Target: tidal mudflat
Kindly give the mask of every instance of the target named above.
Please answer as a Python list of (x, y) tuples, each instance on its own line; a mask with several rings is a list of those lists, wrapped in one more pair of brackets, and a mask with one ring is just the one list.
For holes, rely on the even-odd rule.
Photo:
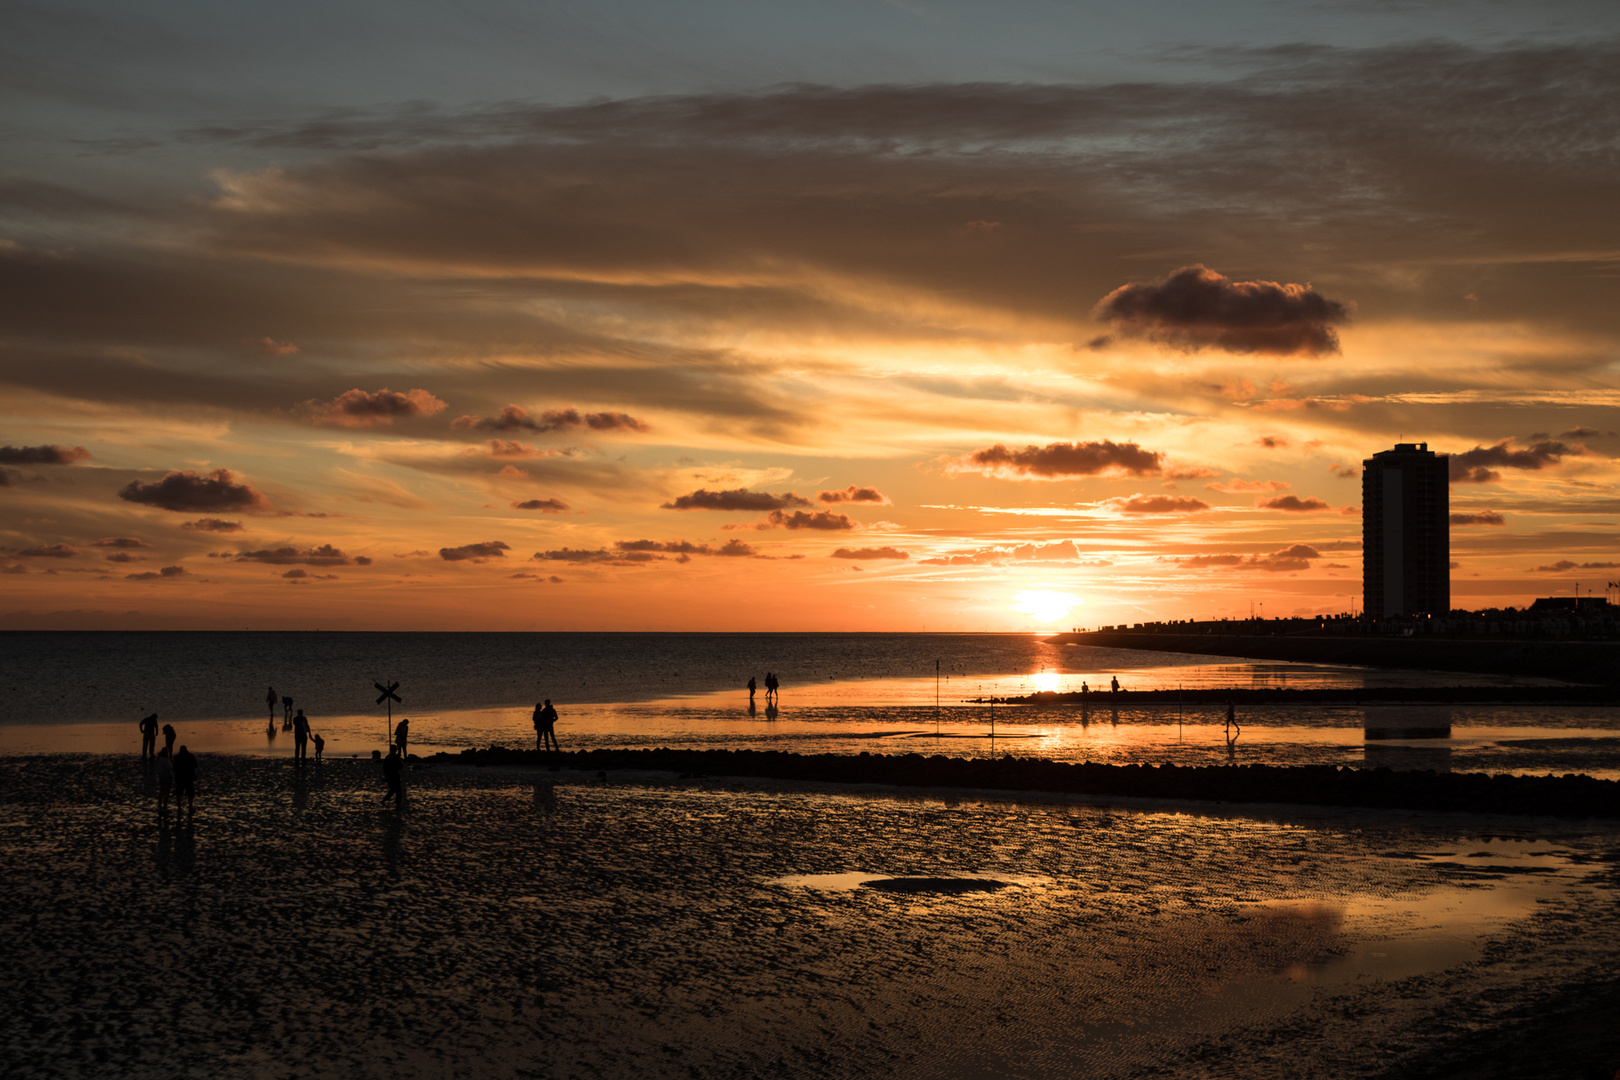
[(205, 755), (196, 817), (159, 824), (140, 764), (122, 755), (0, 759), (0, 839), (8, 866), (0, 891), (14, 934), (0, 956), (0, 1069), (9, 1077), (623, 1076), (996, 1077), (1204, 1075), (1255, 1077), (1446, 1075), (1496, 1040), (1562, 1023), (1541, 1061), (1575, 1076), (1610, 1053), (1581, 1004), (1604, 999), (1620, 960), (1620, 828), (1539, 818), (1149, 805), (689, 779), (444, 766), (411, 772), (405, 813), (384, 810), (370, 762), (343, 759), (301, 769), (282, 759)]

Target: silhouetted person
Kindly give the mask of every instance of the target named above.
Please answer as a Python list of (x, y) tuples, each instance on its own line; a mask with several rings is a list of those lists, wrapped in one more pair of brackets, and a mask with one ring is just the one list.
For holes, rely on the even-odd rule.
[(1113, 677), (1111, 680), (1111, 692), (1116, 695), (1118, 694), (1120, 687), (1117, 677)]
[(267, 689), (267, 702), (270, 722), (273, 723), (275, 719), (276, 708), (279, 700), (273, 685)]
[(314, 743), (315, 749), (315, 760), (317, 764), (321, 763), (324, 747), (324, 738), (317, 733), (312, 733), (311, 737)]
[(165, 744), (165, 749), (172, 761), (174, 754), (174, 746), (177, 735), (176, 731), (171, 724), (164, 724), (161, 729), (164, 736)]
[(283, 696), (281, 700), (284, 710), (283, 714), (284, 728), (290, 725), (293, 709), (294, 699), (290, 696)]
[(768, 705), (778, 699), (779, 695), (779, 682), (775, 674), (771, 672), (767, 672), (765, 679), (766, 695)]
[(1235, 758), (1235, 743), (1242, 732), (1235, 719), (1235, 705), (1230, 700), (1227, 704), (1226, 719), (1226, 738), (1229, 759)]
[(307, 743), (310, 731), (310, 724), (302, 709), (299, 709), (293, 719), (293, 727), (295, 739), (295, 761), (302, 761), (307, 759)]
[(403, 756), (398, 744), (392, 744), (388, 756), (383, 761), (382, 768), (387, 787), (382, 801), (387, 802), (391, 797), (394, 801), (396, 811), (402, 809), (404, 796), (402, 782)]
[(409, 722), (407, 718), (402, 718), (395, 730), (395, 743), (402, 758), (406, 756), (408, 751), (407, 745), (409, 732)]
[(188, 814), (194, 813), (195, 788), (197, 768), (197, 759), (183, 744), (173, 758), (174, 790), (177, 811), (181, 809), (182, 802)]
[(1089, 694), (1089, 686), (1084, 680), (1082, 683), (1081, 692), (1083, 697)]
[(754, 700), (757, 688), (757, 684), (755, 678), (751, 675), (746, 685), (749, 696), (751, 706)]
[(142, 719), (139, 723), (139, 727), (142, 737), (142, 744), (141, 756), (144, 761), (148, 756), (156, 757), (156, 739), (158, 728), (158, 714), (154, 713)]
[(537, 749), (560, 751), (554, 730), (558, 715), (550, 700), (546, 698), (543, 703), (537, 706), (534, 716), (534, 720), (537, 736)]
[(158, 791), (158, 805), (160, 817), (167, 817), (170, 793), (174, 777), (174, 771), (167, 747), (158, 752), (155, 759), (156, 765), (156, 779)]

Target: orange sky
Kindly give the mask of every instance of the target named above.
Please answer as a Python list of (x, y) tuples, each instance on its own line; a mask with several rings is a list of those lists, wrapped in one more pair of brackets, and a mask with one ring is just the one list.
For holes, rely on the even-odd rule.
[[(423, 32), (396, 47), (424, 72), (421, 94), (333, 56), (312, 81), (279, 66), (275, 35), (245, 53), (238, 87), (198, 36), (94, 73), (93, 33), (34, 22), (0, 188), (0, 628), (1018, 630), (1162, 619), (1342, 612), (1360, 603), (1360, 461), (1400, 440), (1454, 454), (1453, 605), (1506, 605), (1620, 579), (1620, 295), (1618, 38), (1536, 23), (1538, 6), (1510, 4), (1516, 38), (1437, 39), (1423, 23), (1296, 24), (1296, 46), (1191, 26), (1181, 60), (1130, 35), (1041, 68), (1034, 39), (946, 34), (888, 78), (832, 37), (776, 75), (723, 60), (695, 33), (637, 76), (603, 58), (535, 78), (491, 40), (491, 74)], [(901, 29), (864, 14), (867, 43), (900, 49)], [(792, 27), (750, 29), (766, 56)]]

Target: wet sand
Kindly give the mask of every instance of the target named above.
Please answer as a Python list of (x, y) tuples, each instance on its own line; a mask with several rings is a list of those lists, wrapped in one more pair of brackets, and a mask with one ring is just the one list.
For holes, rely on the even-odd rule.
[(196, 822), (160, 827), (140, 764), (126, 755), (0, 758), (0, 831), (7, 867), (0, 893), (15, 933), (0, 955), (0, 1070), (8, 1077), (580, 1076), (1255, 1077), (1469, 1076), (1492, 1039), (1533, 1041), (1545, 1077), (1616, 1065), (1608, 1011), (1620, 954), (1616, 827), (1541, 818), (1133, 804), (964, 792), (896, 792), (836, 785), (620, 774), (604, 785), (592, 773), (455, 766), (412, 771), (403, 816), (380, 806), (381, 780), (362, 759), (298, 768), (285, 760), (204, 755)]

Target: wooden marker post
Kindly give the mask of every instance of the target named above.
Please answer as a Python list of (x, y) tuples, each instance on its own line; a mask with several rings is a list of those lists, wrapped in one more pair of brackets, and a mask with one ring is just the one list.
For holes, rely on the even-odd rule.
[(380, 693), (376, 700), (377, 704), (387, 703), (387, 727), (385, 733), (385, 744), (392, 744), (393, 728), (391, 720), (391, 706), (393, 702), (403, 702), (396, 692), (400, 684), (397, 680), (385, 686), (380, 682), (374, 682), (374, 686)]

